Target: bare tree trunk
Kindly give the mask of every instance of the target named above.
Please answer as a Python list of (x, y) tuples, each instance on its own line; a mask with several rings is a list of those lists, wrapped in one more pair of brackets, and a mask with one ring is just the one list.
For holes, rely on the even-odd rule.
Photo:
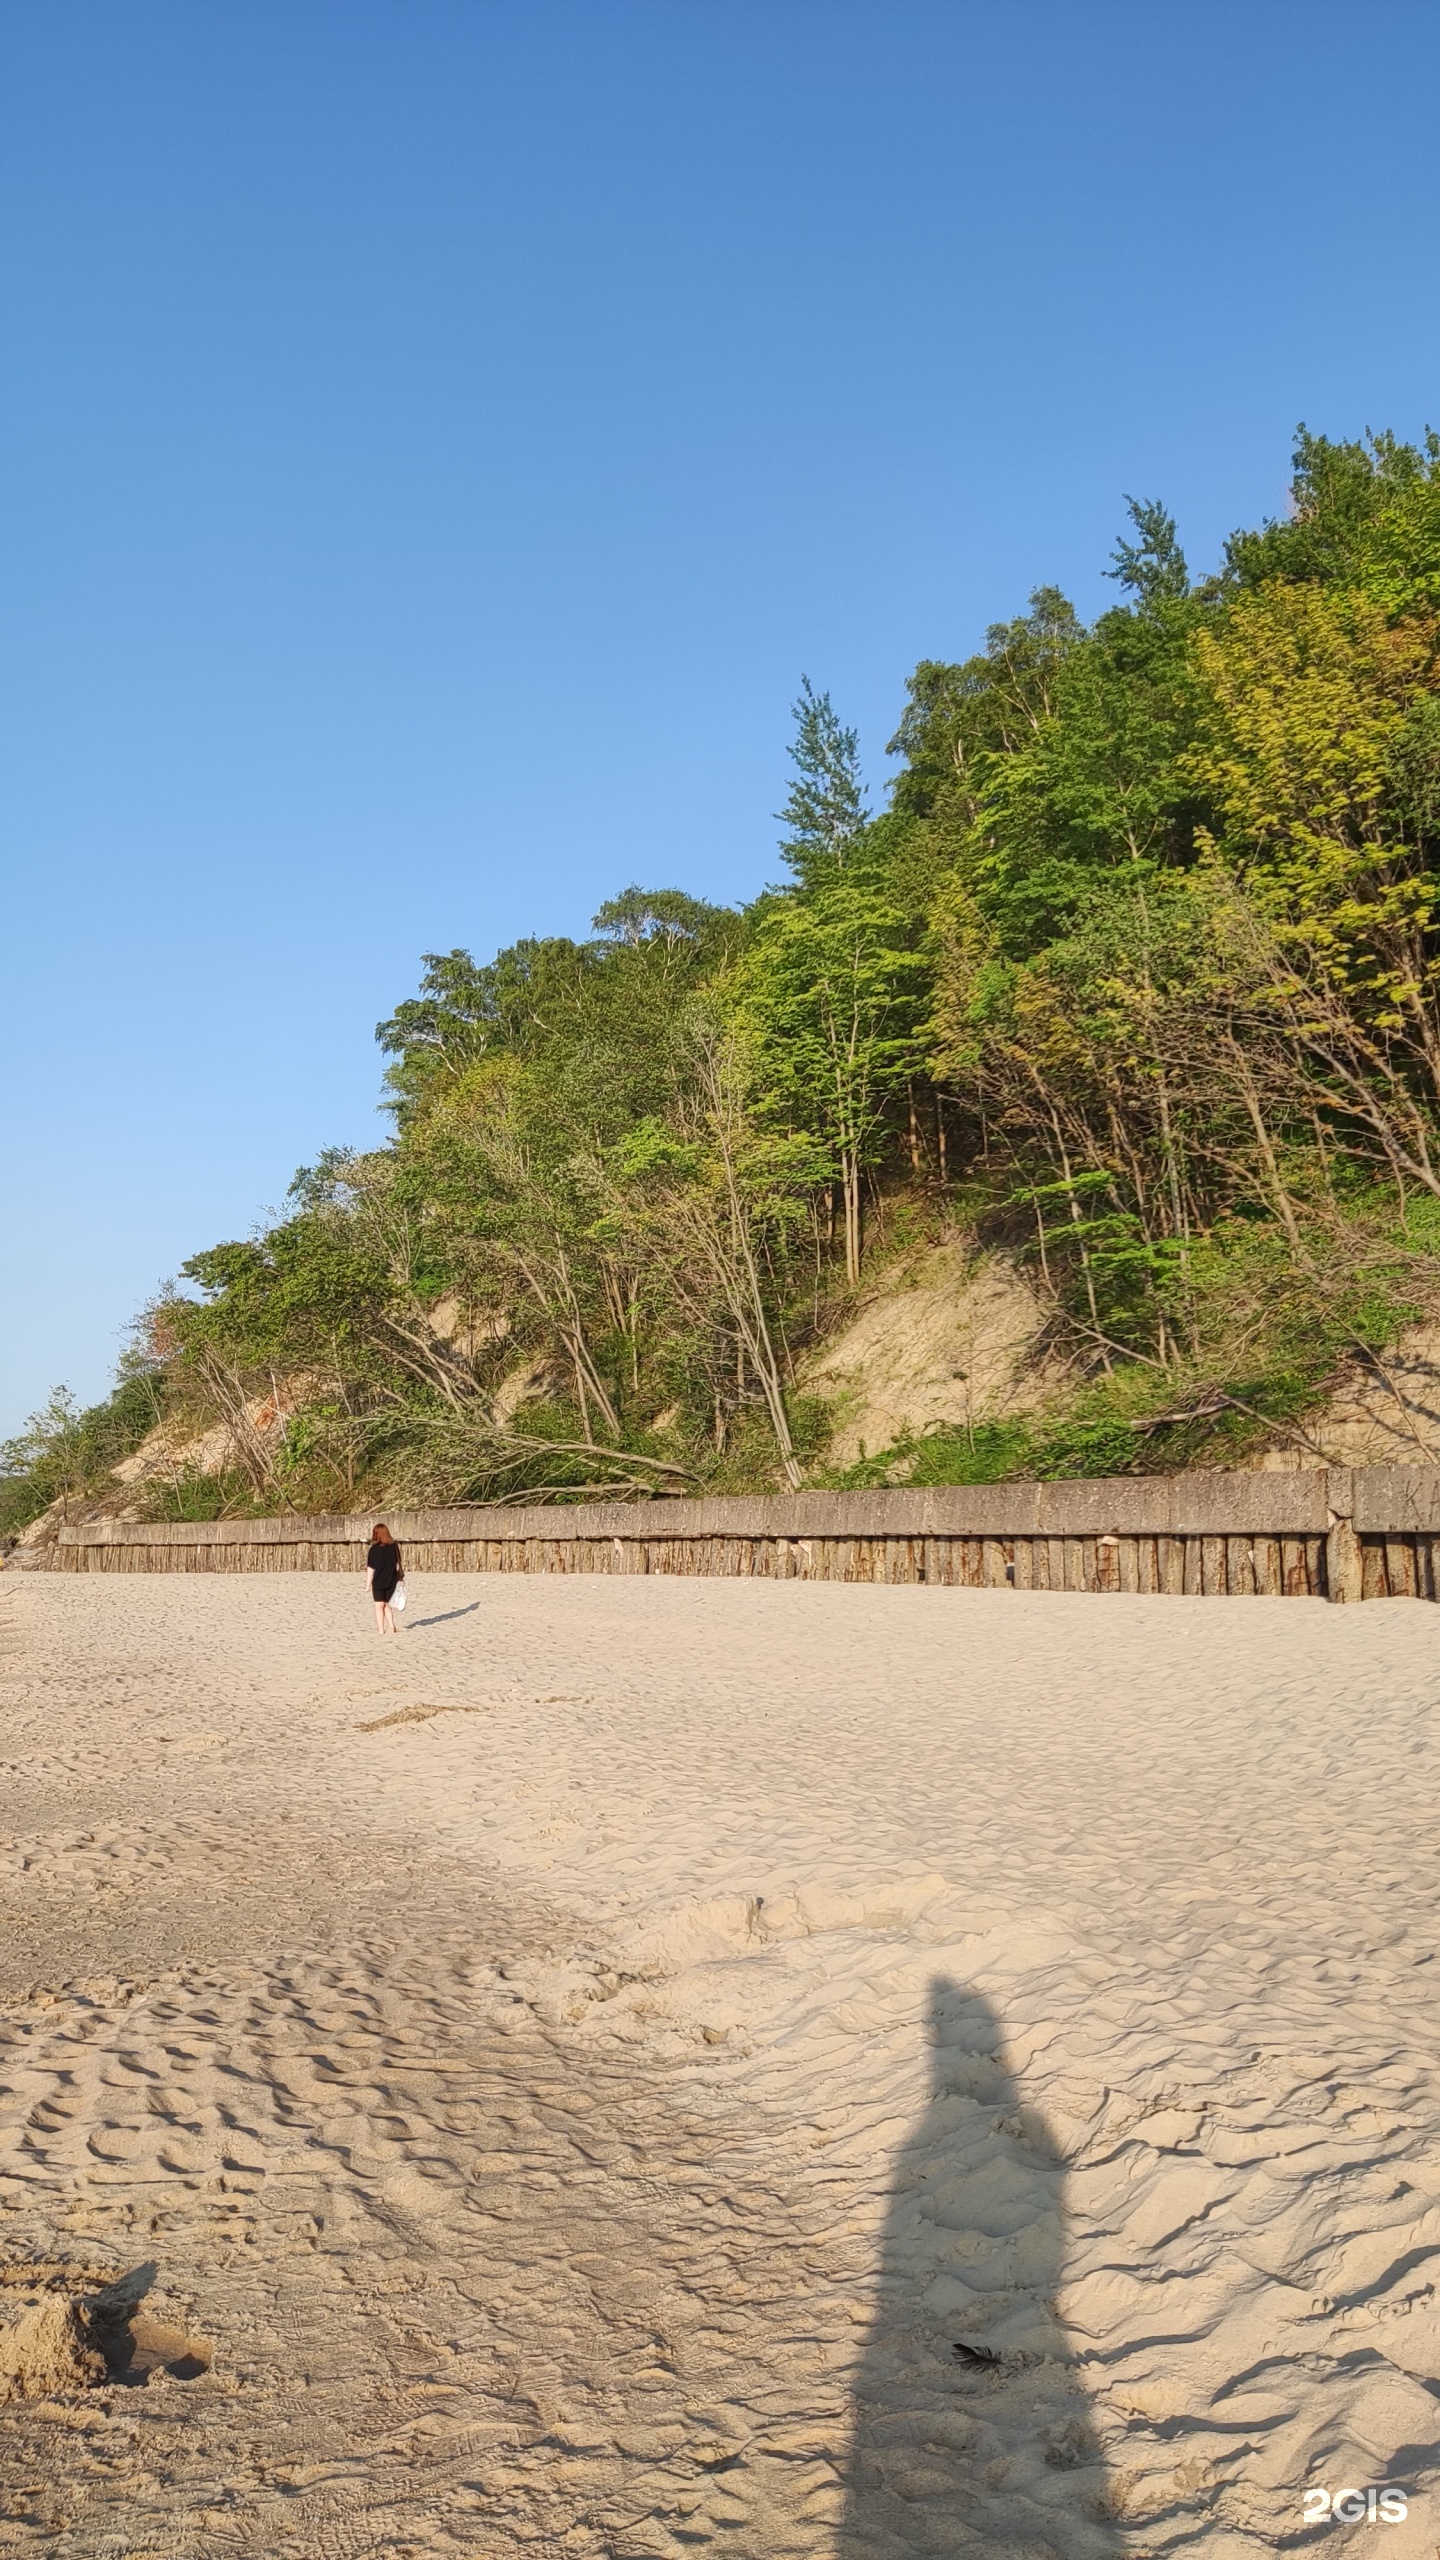
[(206, 1353), (201, 1361), (201, 1371), (228, 1429), (232, 1450), (256, 1497), (265, 1497), (273, 1487), (273, 1465), (265, 1442), (251, 1421), (242, 1381), (212, 1354)]
[(846, 1274), (851, 1284), (859, 1283), (861, 1265), (862, 1231), (861, 1177), (857, 1148), (848, 1148), (842, 1155), (843, 1194), (844, 1202)]
[[(1101, 1345), (1102, 1357), (1107, 1373), (1113, 1368), (1108, 1345), (1100, 1323), (1091, 1262), (1082, 1231), (1076, 1238), (1083, 1272), (1092, 1326)], [(1052, 1107), (1051, 1115), (1056, 1143), (1060, 1153), (1072, 1226), (1083, 1230), (1084, 1219), (1073, 1186), (1073, 1175), (1069, 1155), (1062, 1135), (1058, 1118)]]
[(703, 1054), (702, 1067), (711, 1130), (724, 1175), (729, 1237), (713, 1232), (710, 1239), (713, 1268), (734, 1319), (738, 1338), (760, 1385), (788, 1485), (795, 1491), (802, 1481), (789, 1420), (736, 1161), (731, 1115), (734, 1106), (726, 1089), (723, 1067), (712, 1046)]
[(517, 1253), (515, 1263), (536, 1302), (563, 1342), (575, 1376), (577, 1397), (587, 1438), (591, 1431), (588, 1403), (592, 1399), (613, 1438), (622, 1437), (621, 1424), (587, 1344), (580, 1308), (563, 1246), (556, 1238), (553, 1263), (546, 1275), (525, 1256)]
[(586, 1391), (584, 1366), (571, 1344), (572, 1365), (581, 1417), (583, 1435), (587, 1445), (594, 1446), (594, 1437), (590, 1420), (589, 1402)]
[(1308, 1264), (1310, 1258), (1304, 1247), (1290, 1198), (1283, 1185), (1275, 1152), (1264, 1117), (1251, 1064), (1232, 1034), (1227, 1043), (1238, 1083), (1255, 1132), (1273, 1201), (1285, 1230), (1292, 1252), (1297, 1262)]

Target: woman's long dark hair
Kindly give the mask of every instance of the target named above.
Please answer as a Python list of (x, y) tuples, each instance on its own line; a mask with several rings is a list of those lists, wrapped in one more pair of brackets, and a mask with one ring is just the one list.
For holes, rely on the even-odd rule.
[(379, 1544), (391, 1544), (396, 1543), (388, 1526), (384, 1522), (376, 1523), (372, 1531), (372, 1543)]

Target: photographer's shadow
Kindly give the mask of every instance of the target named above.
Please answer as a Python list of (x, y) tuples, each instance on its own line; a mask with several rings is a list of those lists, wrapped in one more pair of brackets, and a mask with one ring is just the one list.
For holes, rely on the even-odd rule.
[(887, 2219), (875, 2316), (860, 2368), (839, 2550), (842, 2560), (878, 2560), (901, 2552), (1052, 2553), (1059, 2560), (1112, 2560), (1124, 2547), (1086, 2397), (1056, 2307), (1065, 2256), (1064, 2168), (1036, 2111), (1026, 2108), (1005, 2063), (999, 2020), (983, 1997), (940, 1977), (930, 1991), (932, 2095), (924, 2117), (899, 2157)]

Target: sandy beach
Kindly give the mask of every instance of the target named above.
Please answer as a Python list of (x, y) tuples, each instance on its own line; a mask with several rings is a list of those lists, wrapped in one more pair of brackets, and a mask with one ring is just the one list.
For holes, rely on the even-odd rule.
[[(15, 2324), (106, 2292), (113, 2369), (46, 2391), (20, 2373), (0, 2414), (0, 2549), (96, 2555), (559, 2553), (622, 2560), (718, 2548), (763, 2560), (939, 2553), (1239, 2555), (1319, 2543), (1429, 2558), (1438, 2544), (1440, 2129), (1434, 1795), (1440, 1623), (1428, 1608), (668, 1581), (439, 1577), (415, 1582), (405, 1635), (377, 1641), (360, 1584), (331, 1577), (7, 1578), (0, 1582), (0, 2319)], [(1402, 2490), (1404, 2519), (1320, 2522), (1305, 2530), (1305, 2491)]]

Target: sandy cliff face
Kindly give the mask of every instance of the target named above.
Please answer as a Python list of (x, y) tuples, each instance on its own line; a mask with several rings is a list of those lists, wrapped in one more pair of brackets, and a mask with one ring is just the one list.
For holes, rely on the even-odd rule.
[(51, 1545), (60, 1522), (107, 1518), (136, 1520), (152, 1516), (154, 1488), (180, 1480), (227, 1473), (241, 1462), (243, 1439), (252, 1449), (271, 1450), (278, 1444), (292, 1415), (316, 1389), (317, 1381), (301, 1377), (289, 1381), (266, 1397), (249, 1399), (233, 1420), (218, 1421), (199, 1431), (192, 1421), (173, 1419), (159, 1423), (130, 1455), (117, 1464), (105, 1489), (50, 1506), (19, 1535), (18, 1548), (22, 1555)]
[[(1031, 1412), (1076, 1383), (1061, 1361), (1043, 1351), (1044, 1309), (1021, 1268), (1001, 1253), (978, 1251), (972, 1239), (959, 1235), (887, 1272), (844, 1328), (805, 1355), (800, 1384), (830, 1401), (837, 1421), (827, 1460), (843, 1467), (935, 1424), (970, 1426)], [(1409, 1327), (1383, 1354), (1356, 1352), (1341, 1369), (1325, 1402), (1251, 1457), (1228, 1462), (1272, 1471), (1311, 1466), (1440, 1466), (1440, 1316)]]
[(1051, 1365), (1036, 1355), (1044, 1318), (1039, 1303), (1014, 1264), (999, 1254), (978, 1252), (971, 1240), (958, 1236), (892, 1270), (845, 1328), (805, 1357), (800, 1374), (803, 1387), (832, 1401), (837, 1427), (826, 1456), (842, 1467), (936, 1423), (971, 1425), (1030, 1410), (1060, 1382)]
[(1432, 1319), (1407, 1329), (1383, 1354), (1355, 1354), (1324, 1405), (1305, 1419), (1302, 1435), (1278, 1441), (1255, 1462), (1267, 1470), (1327, 1465), (1424, 1467), (1440, 1464), (1440, 1322)]

